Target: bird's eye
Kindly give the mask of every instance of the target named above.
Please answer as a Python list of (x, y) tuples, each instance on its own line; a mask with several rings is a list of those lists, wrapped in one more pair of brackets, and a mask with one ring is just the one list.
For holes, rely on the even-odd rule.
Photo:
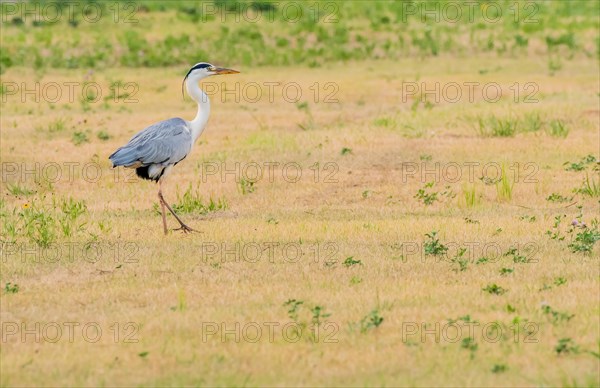
[(207, 68), (209, 69), (207, 70), (213, 71), (217, 68), (213, 66), (211, 66)]

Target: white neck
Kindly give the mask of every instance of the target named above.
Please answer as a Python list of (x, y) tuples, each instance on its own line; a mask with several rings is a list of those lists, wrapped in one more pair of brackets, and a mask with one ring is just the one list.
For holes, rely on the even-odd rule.
[(185, 82), (187, 91), (190, 96), (198, 105), (198, 110), (195, 118), (190, 123), (192, 131), (192, 138), (194, 142), (204, 130), (210, 114), (210, 102), (208, 97), (199, 86), (198, 79), (187, 78), (186, 83)]

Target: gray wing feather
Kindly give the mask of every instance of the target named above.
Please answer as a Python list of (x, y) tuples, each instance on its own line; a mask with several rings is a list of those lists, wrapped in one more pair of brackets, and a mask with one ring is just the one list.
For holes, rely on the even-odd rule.
[(157, 123), (146, 128), (131, 138), (127, 144), (116, 151), (109, 157), (114, 166), (145, 166), (153, 164), (161, 164), (165, 165), (174, 164), (184, 159), (191, 149), (192, 143), (192, 137), (187, 122), (179, 118), (174, 118)]

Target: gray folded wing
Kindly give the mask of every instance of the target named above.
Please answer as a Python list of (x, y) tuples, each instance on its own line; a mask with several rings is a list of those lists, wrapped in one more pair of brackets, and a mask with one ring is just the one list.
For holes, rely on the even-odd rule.
[(191, 149), (192, 143), (192, 139), (190, 130), (186, 121), (179, 118), (174, 118), (157, 123), (146, 128), (137, 134), (124, 146), (115, 151), (109, 158), (112, 162), (113, 166), (138, 167), (159, 164), (166, 166), (177, 163), (186, 157)]

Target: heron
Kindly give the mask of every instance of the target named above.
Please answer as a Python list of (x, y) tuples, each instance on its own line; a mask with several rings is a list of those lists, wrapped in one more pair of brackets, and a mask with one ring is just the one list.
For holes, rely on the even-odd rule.
[(176, 230), (180, 230), (186, 233), (195, 231), (181, 220), (164, 198), (162, 191), (163, 182), (174, 166), (187, 157), (196, 141), (205, 129), (210, 113), (210, 102), (208, 97), (199, 85), (199, 81), (209, 76), (240, 73), (239, 71), (222, 67), (217, 67), (207, 62), (200, 62), (191, 67), (182, 81), (182, 95), (184, 84), (188, 94), (197, 104), (197, 113), (194, 119), (190, 121), (179, 118), (172, 118), (151, 125), (134, 135), (127, 144), (119, 148), (109, 156), (114, 168), (121, 166), (135, 169), (137, 175), (141, 178), (157, 182), (159, 186), (158, 195), (162, 217), (164, 234), (168, 233), (165, 207), (173, 215), (180, 225)]

